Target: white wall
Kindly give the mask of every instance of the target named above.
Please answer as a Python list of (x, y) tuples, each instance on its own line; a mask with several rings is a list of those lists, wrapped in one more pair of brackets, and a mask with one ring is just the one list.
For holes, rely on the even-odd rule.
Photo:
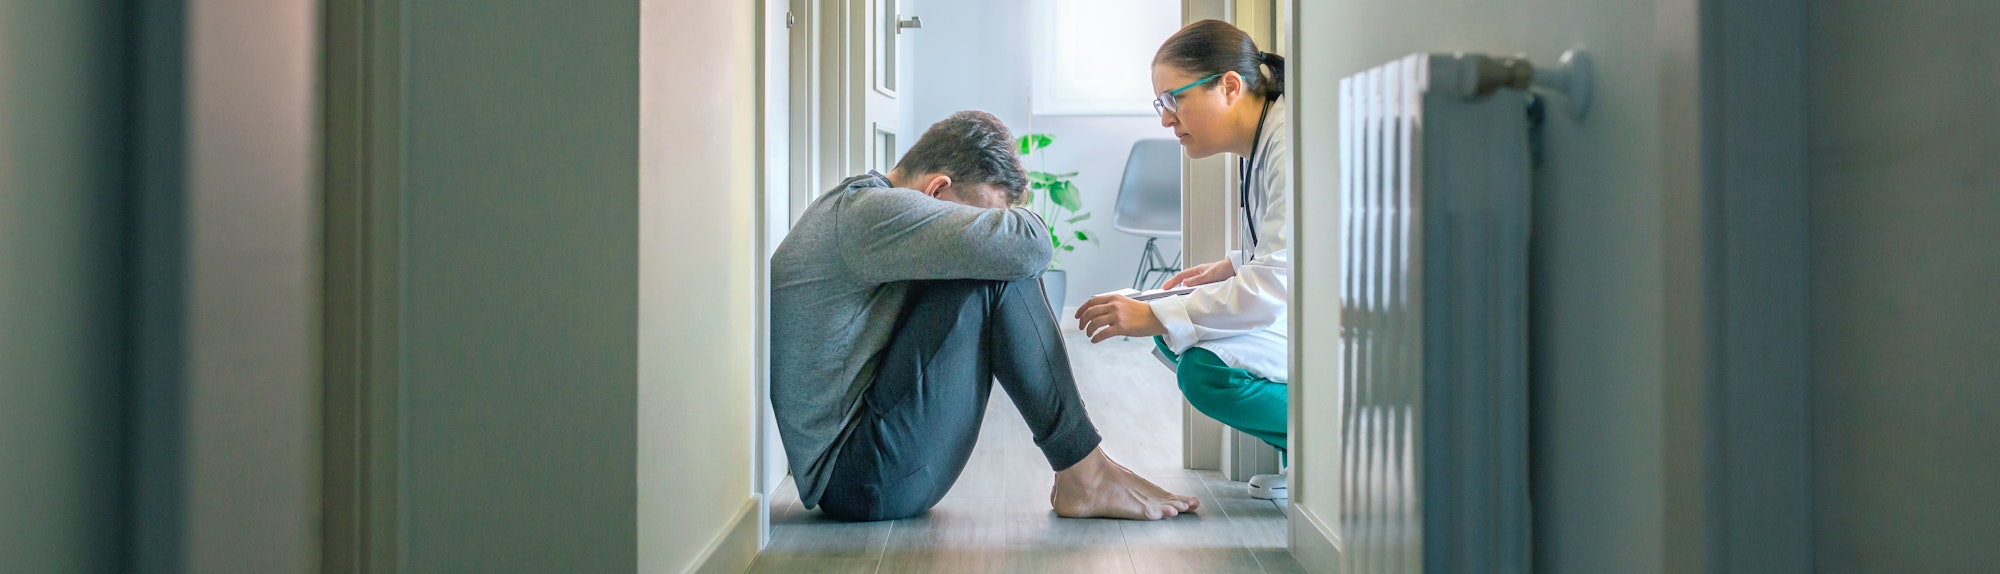
[[(1596, 94), (1588, 119), (1579, 124), (1552, 112), (1545, 128), (1547, 162), (1535, 177), (1531, 365), (1533, 392), (1535, 555), (1537, 569), (1550, 572), (1651, 572), (1663, 569), (1662, 517), (1663, 257), (1663, 150), (1682, 145), (1662, 135), (1662, 80), (1667, 54), (1692, 52), (1692, 47), (1660, 39), (1660, 7), (1648, 2), (1605, 3), (1586, 0), (1410, 3), (1387, 0), (1356, 0), (1337, 3), (1299, 3), (1300, 52), (1293, 60), (1297, 76), (1300, 234), (1298, 253), (1302, 339), (1329, 350), (1338, 339), (1335, 288), (1338, 283), (1335, 120), (1338, 79), (1409, 53), (1465, 51), (1527, 55), (1546, 65), (1572, 44), (1587, 46), (1596, 62)], [(1300, 500), (1331, 522), (1335, 468), (1311, 462), (1338, 460), (1333, 443), (1306, 440)], [(1309, 390), (1334, 385), (1339, 364), (1334, 356), (1305, 348), (1296, 367), (1300, 385)], [(1315, 421), (1333, 422), (1337, 407), (1331, 394), (1306, 392), (1298, 433), (1316, 438), (1335, 434)]]
[[(1054, 173), (1080, 172), (1074, 180), (1083, 197), (1084, 211), (1092, 213), (1092, 217), (1075, 225), (1100, 238), (1096, 244), (1078, 243), (1076, 251), (1057, 254), (1057, 260), (1067, 272), (1067, 306), (1076, 306), (1092, 295), (1131, 286), (1146, 239), (1117, 231), (1111, 226), (1118, 190), (1132, 145), (1140, 139), (1172, 137), (1171, 130), (1160, 127), (1157, 117), (1137, 116), (1033, 116), (1033, 132), (1055, 135), (1055, 143), (1041, 151), (1047, 155), (1039, 160), (1030, 155), (1029, 169), (1045, 169)], [(1181, 251), (1180, 239), (1168, 238), (1160, 241), (1158, 246), (1169, 260)]]
[(2000, 454), (1993, 423), (2000, 416), (2000, 261), (2000, 169), (1993, 161), (2000, 153), (2000, 113), (1992, 104), (2000, 82), (1991, 65), (2000, 59), (2000, 42), (1990, 30), (2000, 19), (2000, 5), (1986, 0), (1935, 1), (1914, 9), (1885, 10), (1870, 3), (1842, 0), (1810, 4), (1808, 33), (1810, 149), (1812, 199), (1814, 536), (1817, 569), (1828, 572), (1941, 572), (1991, 569), (2000, 555)]
[(123, 60), (120, 10), (111, 2), (0, 2), (0, 572), (106, 572), (119, 570), (123, 441), (121, 436), (120, 235), (123, 216), (119, 70)]
[(990, 112), (1018, 134), (1025, 133), (1029, 118), (1028, 97), (1030, 70), (1027, 49), (1027, 11), (1025, 3), (964, 0), (923, 0), (920, 13), (925, 27), (904, 33), (920, 34), (920, 48), (914, 56), (915, 77), (921, 79), (906, 88), (913, 102), (912, 144), (925, 128), (955, 112), (970, 109)]
[[(1067, 303), (1073, 306), (1094, 294), (1129, 286), (1145, 240), (1113, 231), (1110, 221), (1119, 183), (1132, 143), (1142, 138), (1172, 137), (1152, 116), (1031, 116), (1029, 109), (1030, 65), (1029, 5), (1025, 2), (977, 2), (966, 0), (925, 0), (921, 13), (924, 25), (914, 76), (922, 80), (911, 87), (915, 104), (913, 131), (920, 131), (956, 111), (976, 109), (995, 114), (1017, 135), (1033, 132), (1055, 134), (1056, 142), (1044, 151), (1049, 172), (1081, 171), (1076, 180), (1092, 218), (1079, 223), (1079, 227), (1102, 238), (1097, 245), (1084, 244), (1058, 258), (1068, 273)], [(1161, 241), (1169, 257), (1181, 250), (1178, 240)], [(1144, 92), (1131, 95), (1133, 99), (1148, 99)], [(1037, 162), (1029, 162), (1029, 169), (1039, 169)]]
[[(741, 2), (687, 4), (670, 0), (642, 1), (639, 113), (638, 506), (639, 572), (682, 572), (739, 517), (751, 499), (753, 346), (755, 331), (753, 264), (765, 256), (757, 251), (755, 222), (757, 21), (755, 3)], [(702, 77), (705, 89), (688, 90), (689, 77)], [(719, 563), (748, 556), (719, 557)]]

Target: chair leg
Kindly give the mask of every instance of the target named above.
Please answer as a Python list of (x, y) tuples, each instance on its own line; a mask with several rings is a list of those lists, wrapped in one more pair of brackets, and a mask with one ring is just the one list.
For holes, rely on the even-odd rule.
[(1170, 262), (1157, 245), (1157, 238), (1149, 238), (1141, 256), (1132, 289), (1143, 291), (1154, 288), (1183, 269), (1178, 252)]
[(1156, 249), (1156, 238), (1149, 238), (1145, 248), (1142, 252), (1133, 283), (1132, 289), (1143, 291), (1147, 289), (1146, 285), (1151, 277), (1152, 269), (1152, 262)]

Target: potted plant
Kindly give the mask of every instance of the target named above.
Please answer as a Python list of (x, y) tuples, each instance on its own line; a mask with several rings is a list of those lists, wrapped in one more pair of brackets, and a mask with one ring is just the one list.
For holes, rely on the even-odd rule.
[(1066, 253), (1073, 252), (1079, 243), (1096, 243), (1096, 237), (1077, 224), (1091, 217), (1090, 213), (1081, 210), (1082, 203), (1078, 188), (1072, 180), (1079, 172), (1051, 173), (1045, 170), (1045, 158), (1038, 152), (1053, 143), (1053, 135), (1030, 133), (1017, 138), (1020, 153), (1026, 161), (1034, 161), (1036, 169), (1028, 171), (1029, 189), (1026, 198), (1030, 206), (1046, 224), (1056, 255), (1042, 277), (1045, 292), (1053, 309), (1060, 313), (1065, 306), (1066, 272), (1061, 267), (1061, 258)]

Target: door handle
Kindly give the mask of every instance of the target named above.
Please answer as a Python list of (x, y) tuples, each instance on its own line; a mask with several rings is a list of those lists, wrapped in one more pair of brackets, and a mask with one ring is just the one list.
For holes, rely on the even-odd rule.
[(906, 19), (897, 20), (897, 33), (901, 34), (903, 29), (919, 29), (923, 26), (920, 17), (914, 16)]

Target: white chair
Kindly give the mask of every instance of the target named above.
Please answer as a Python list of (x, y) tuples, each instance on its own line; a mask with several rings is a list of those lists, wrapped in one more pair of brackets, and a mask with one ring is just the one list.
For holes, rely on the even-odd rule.
[(1146, 290), (1161, 282), (1181, 269), (1179, 252), (1170, 260), (1163, 255), (1156, 243), (1159, 238), (1179, 238), (1181, 234), (1181, 145), (1174, 139), (1147, 139), (1135, 142), (1131, 150), (1119, 189), (1111, 226), (1117, 231), (1148, 238), (1135, 275), (1133, 289)]

